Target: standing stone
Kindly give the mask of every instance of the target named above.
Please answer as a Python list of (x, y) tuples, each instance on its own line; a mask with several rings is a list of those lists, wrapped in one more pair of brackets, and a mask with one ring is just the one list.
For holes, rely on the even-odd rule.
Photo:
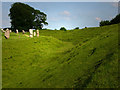
[(18, 29), (16, 29), (16, 33), (18, 34)]
[(37, 30), (37, 37), (39, 37), (39, 30)]
[(6, 32), (2, 29), (0, 30), (4, 33)]
[(26, 31), (22, 30), (22, 33), (25, 34), (25, 32)]
[(5, 32), (5, 35), (4, 35), (7, 40), (10, 36), (10, 30), (8, 28)]
[(9, 30), (7, 27), (6, 31)]
[(10, 29), (10, 34), (12, 32)]
[(29, 29), (30, 35), (30, 37), (33, 37), (33, 30), (31, 29)]
[(34, 32), (34, 36), (36, 36), (36, 32)]

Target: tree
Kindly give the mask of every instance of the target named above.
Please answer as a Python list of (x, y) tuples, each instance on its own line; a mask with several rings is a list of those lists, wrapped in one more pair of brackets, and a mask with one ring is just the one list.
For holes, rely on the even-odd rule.
[(77, 29), (79, 29), (79, 27), (74, 28)]
[(47, 17), (46, 19), (47, 15), (42, 12), (38, 11), (40, 10), (35, 10), (35, 14), (34, 27), (36, 29), (42, 29), (43, 28), (43, 24), (46, 25), (48, 25), (47, 21), (46, 23)]
[(112, 24), (116, 24), (120, 23), (120, 14), (119, 14), (109, 22)]
[(100, 22), (100, 26), (110, 25), (110, 21), (106, 20), (107, 21), (102, 21)]
[(109, 21), (110, 20), (102, 21), (101, 21), (99, 25), (102, 26), (114, 24), (116, 24), (120, 23), (120, 15), (119, 13), (116, 17)]
[(66, 31), (66, 28), (65, 27), (61, 27), (60, 30)]
[(49, 24), (46, 22), (47, 18), (46, 19), (47, 15), (42, 12), (41, 12), (38, 10), (36, 10), (28, 5), (23, 3), (18, 2), (13, 4), (12, 5), (10, 9), (10, 14), (9, 14), (11, 21), (11, 27), (14, 31), (15, 30), (17, 29), (21, 31), (23, 29), (28, 31), (30, 28), (38, 29), (41, 28), (39, 29), (43, 28), (43, 24), (45, 25)]

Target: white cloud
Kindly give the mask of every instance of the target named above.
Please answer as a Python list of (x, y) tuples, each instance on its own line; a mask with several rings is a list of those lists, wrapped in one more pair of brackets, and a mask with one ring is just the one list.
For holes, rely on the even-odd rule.
[(68, 11), (64, 11), (60, 13), (65, 16), (70, 16), (70, 12)]
[(61, 19), (65, 20), (69, 21), (67, 20), (71, 20), (71, 13), (70, 12), (65, 10), (66, 11), (60, 12), (61, 18)]
[(103, 20), (99, 17), (94, 18), (98, 21), (99, 21)]

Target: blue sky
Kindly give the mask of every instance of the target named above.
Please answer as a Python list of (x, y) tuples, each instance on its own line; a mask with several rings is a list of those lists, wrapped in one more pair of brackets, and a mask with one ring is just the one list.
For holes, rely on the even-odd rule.
[[(27, 4), (34, 8), (39, 10), (47, 14), (47, 18), (48, 26), (44, 26), (44, 28), (53, 29), (60, 29), (60, 27), (64, 27), (68, 29), (72, 29), (76, 27), (84, 28), (85, 26), (90, 27), (98, 27), (101, 20), (110, 20), (115, 17), (118, 13), (118, 7), (116, 2), (25, 2), (25, 4)], [(2, 27), (10, 27), (10, 20), (8, 15), (9, 13), (9, 9), (11, 8), (11, 4), (15, 3), (13, 2), (2, 2)]]

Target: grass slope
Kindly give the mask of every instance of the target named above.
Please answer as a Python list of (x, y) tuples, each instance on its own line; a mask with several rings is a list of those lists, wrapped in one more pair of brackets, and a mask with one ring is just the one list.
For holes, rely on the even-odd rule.
[(7, 40), (3, 38), (2, 43), (2, 68), (3, 80), (2, 85), (3, 83), (3, 88), (79, 88), (84, 87), (91, 88), (95, 87), (106, 88), (114, 88), (119, 87), (118, 80), (118, 29), (118, 25), (117, 24), (115, 25), (107, 26), (94, 28), (90, 28), (78, 30), (60, 31), (54, 30), (56, 31), (48, 30), (40, 30), (40, 37), (29, 38), (25, 36), (20, 33), (19, 34), (11, 33), (11, 37)]

